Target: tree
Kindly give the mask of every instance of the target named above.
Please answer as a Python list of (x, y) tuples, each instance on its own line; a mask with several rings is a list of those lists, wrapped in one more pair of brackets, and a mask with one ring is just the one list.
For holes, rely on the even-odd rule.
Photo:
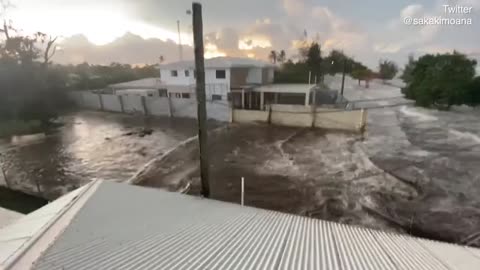
[(319, 76), (320, 78), (322, 74), (321, 71), (322, 62), (321, 51), (320, 45), (318, 43), (314, 42), (315, 43), (312, 43), (308, 51), (307, 56), (306, 63), (308, 67), (312, 73), (313, 74)]
[(433, 55), (429, 54), (421, 57), (417, 60), (411, 74), (412, 76), (411, 80), (407, 86), (403, 91), (407, 97), (415, 100), (418, 105), (428, 107), (432, 106), (441, 109), (449, 109), (452, 105), (461, 104), (469, 104), (475, 100), (471, 100), (477, 92), (474, 89), (477, 82), (474, 80), (476, 61), (470, 59), (465, 55), (455, 51), (452, 53)]
[(356, 69), (352, 71), (351, 76), (356, 79), (358, 80), (358, 84), (359, 86), (362, 80), (365, 81), (365, 87), (368, 88), (369, 88), (369, 83), (370, 81), (373, 77), (373, 73), (371, 70), (364, 66), (360, 64), (361, 66), (356, 67)]
[(277, 52), (278, 56), (277, 62), (278, 61), (280, 63), (284, 63), (286, 59), (286, 54), (284, 50), (281, 50), (278, 54)]
[(407, 64), (405, 66), (403, 73), (400, 78), (407, 84), (409, 84), (412, 80), (413, 74), (412, 74), (415, 67), (416, 62), (413, 55), (409, 55), (409, 59)]
[(272, 50), (269, 55), (269, 58), (272, 63), (275, 64), (277, 63), (277, 57), (278, 59), (277, 52), (273, 50)]
[(393, 79), (398, 72), (398, 68), (396, 64), (394, 62), (387, 60), (383, 60), (385, 61), (380, 61), (379, 66), (379, 77), (384, 81)]

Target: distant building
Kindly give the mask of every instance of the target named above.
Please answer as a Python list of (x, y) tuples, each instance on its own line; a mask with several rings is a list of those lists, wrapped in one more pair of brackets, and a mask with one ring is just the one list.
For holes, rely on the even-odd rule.
[[(206, 90), (207, 100), (227, 100), (229, 94), (232, 90), (273, 83), (274, 77), (274, 66), (269, 63), (248, 58), (220, 57), (205, 60), (205, 68)], [(194, 95), (196, 82), (195, 67), (194, 61), (180, 61), (159, 66), (160, 70), (159, 78), (149, 78), (122, 83), (115, 84), (108, 86), (118, 95), (157, 96), (167, 96), (175, 98), (189, 98)]]

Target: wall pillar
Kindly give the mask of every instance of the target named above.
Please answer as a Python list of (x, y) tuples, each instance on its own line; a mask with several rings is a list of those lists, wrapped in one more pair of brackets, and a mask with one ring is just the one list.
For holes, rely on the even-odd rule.
[(264, 92), (260, 92), (260, 110), (263, 111), (264, 109)]
[(120, 95), (117, 96), (120, 104), (122, 114), (123, 113), (125, 113), (124, 106), (123, 97)]
[(149, 115), (148, 109), (146, 103), (146, 98), (145, 96), (141, 96), (141, 101), (144, 112), (144, 115)]
[(101, 94), (97, 94), (99, 99), (100, 106), (100, 110), (104, 111), (104, 107), (102, 95)]
[(249, 94), (249, 109), (252, 109), (252, 91), (250, 91)]
[(169, 114), (170, 117), (173, 117), (173, 111), (171, 97), (170, 93), (168, 93), (167, 96), (168, 100)]
[(305, 93), (305, 106), (308, 106), (309, 105), (310, 95), (310, 91), (309, 91)]
[(245, 91), (243, 88), (242, 91), (241, 96), (242, 94), (241, 99), (242, 105), (242, 109), (245, 109)]

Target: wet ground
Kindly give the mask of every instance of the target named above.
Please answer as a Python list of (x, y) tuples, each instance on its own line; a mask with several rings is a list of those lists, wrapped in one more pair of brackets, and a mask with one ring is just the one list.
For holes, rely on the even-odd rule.
[(98, 179), (123, 182), (129, 179), (137, 170), (154, 157), (161, 154), (181, 141), (196, 134), (196, 120), (162, 118), (146, 119), (140, 116), (134, 116), (96, 112), (77, 112), (60, 119), (65, 125), (51, 134), (43, 134), (13, 138), (9, 140), (0, 141), (0, 164), (5, 173), (5, 177), (0, 174), (1, 183), (6, 178), (8, 182), (3, 184), (15, 189), (49, 199), (54, 199), (70, 190), (74, 189), (89, 180)]

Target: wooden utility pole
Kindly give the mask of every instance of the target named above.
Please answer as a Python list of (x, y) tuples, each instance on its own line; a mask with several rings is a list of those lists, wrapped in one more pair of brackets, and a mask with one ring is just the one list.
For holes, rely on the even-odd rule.
[(346, 69), (347, 59), (344, 55), (343, 71), (342, 77), (341, 94), (343, 98), (344, 91), (344, 87), (345, 81)]
[(209, 164), (207, 144), (207, 125), (206, 121), (207, 117), (206, 106), (205, 81), (204, 58), (203, 28), (202, 15), (202, 7), (200, 3), (194, 3), (192, 4), (193, 18), (194, 53), (195, 57), (196, 75), (197, 116), (198, 122), (198, 132), (200, 155), (200, 171), (201, 177), (202, 195), (207, 198), (210, 196), (209, 179)]

